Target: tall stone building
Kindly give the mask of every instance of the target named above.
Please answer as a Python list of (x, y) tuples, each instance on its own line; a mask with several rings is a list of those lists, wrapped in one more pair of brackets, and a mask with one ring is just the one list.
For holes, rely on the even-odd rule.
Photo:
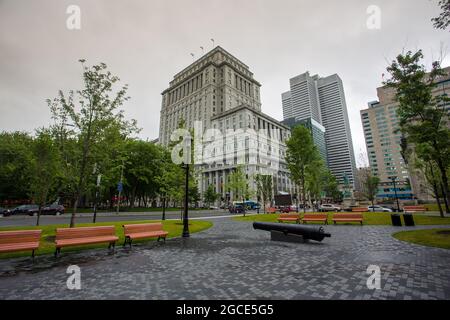
[(337, 74), (322, 78), (317, 75), (310, 76), (309, 71), (296, 77), (290, 79), (290, 91), (282, 94), (283, 116), (285, 121), (292, 123), (300, 121), (306, 121), (313, 124), (317, 133), (324, 128), (325, 130), (325, 149), (321, 142), (316, 142), (319, 148), (323, 152), (326, 148), (326, 159), (328, 167), (342, 185), (346, 179), (354, 186), (356, 171), (356, 166), (351, 133), (343, 84)]
[[(237, 166), (242, 166), (252, 190), (256, 190), (254, 176), (259, 173), (273, 176), (274, 194), (285, 192), (292, 193), (293, 186), (289, 178), (287, 167), (284, 161), (285, 147), (284, 141), (289, 137), (290, 131), (288, 127), (261, 112), (260, 90), (261, 84), (255, 80), (248, 66), (220, 47), (216, 47), (182, 71), (175, 75), (169, 86), (162, 94), (162, 105), (160, 117), (160, 128), (159, 143), (165, 146), (170, 144), (171, 134), (178, 128), (181, 121), (185, 122), (186, 128), (201, 131), (201, 154), (201, 162), (196, 164), (200, 192), (204, 192), (210, 184), (214, 185), (217, 192), (222, 195), (221, 203), (233, 200), (233, 192), (226, 187), (229, 177)], [(256, 193), (251, 197), (256, 200)]]
[[(379, 177), (381, 181), (378, 194), (378, 198), (383, 199), (395, 199), (395, 190), (400, 199), (407, 200), (419, 199), (424, 200), (430, 199), (429, 193), (424, 179), (421, 173), (411, 165), (406, 164), (401, 154), (401, 134), (399, 131), (399, 120), (397, 115), (398, 103), (396, 100), (396, 94), (394, 88), (384, 87), (377, 88), (378, 101), (368, 103), (369, 108), (361, 111), (361, 116), (365, 137), (370, 166), (373, 174)], [(433, 91), (433, 95), (444, 95), (450, 93), (450, 68), (446, 68), (445, 71), (447, 75), (441, 78)], [(397, 178), (396, 187), (394, 190), (392, 178)], [(450, 111), (450, 105), (446, 107)]]
[(162, 93), (162, 101), (159, 142), (168, 146), (170, 133), (178, 127), (180, 120), (184, 120), (188, 128), (193, 128), (195, 120), (203, 121), (203, 128), (210, 128), (212, 118), (238, 106), (244, 104), (257, 111), (261, 111), (260, 92), (261, 84), (254, 79), (249, 67), (220, 47), (216, 48), (208, 53), (174, 76), (168, 88)]

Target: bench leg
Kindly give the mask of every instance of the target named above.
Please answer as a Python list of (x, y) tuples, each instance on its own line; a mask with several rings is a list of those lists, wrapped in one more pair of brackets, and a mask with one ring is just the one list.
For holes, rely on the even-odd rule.
[(32, 250), (32, 260), (34, 263), (35, 255), (35, 250)]
[(160, 235), (157, 240), (157, 242), (159, 242), (161, 238)]
[(115, 253), (115, 242), (111, 242), (113, 243), (110, 243), (108, 249), (111, 250), (112, 248), (112, 253)]
[(58, 258), (59, 254), (60, 254), (61, 248), (56, 248), (54, 256), (56, 257), (54, 258)]

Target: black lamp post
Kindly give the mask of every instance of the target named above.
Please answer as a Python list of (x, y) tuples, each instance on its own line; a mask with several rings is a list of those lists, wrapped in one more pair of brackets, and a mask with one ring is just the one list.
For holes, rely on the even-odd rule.
[(184, 169), (186, 170), (185, 183), (185, 195), (184, 208), (183, 229), (182, 238), (186, 238), (190, 237), (189, 229), (188, 212), (188, 206), (189, 202), (188, 198), (189, 194), (189, 164), (184, 164)]
[(394, 188), (395, 195), (397, 206), (397, 212), (400, 212), (400, 207), (397, 191), (396, 187), (396, 183), (397, 177), (390, 177), (391, 181), (392, 180)]

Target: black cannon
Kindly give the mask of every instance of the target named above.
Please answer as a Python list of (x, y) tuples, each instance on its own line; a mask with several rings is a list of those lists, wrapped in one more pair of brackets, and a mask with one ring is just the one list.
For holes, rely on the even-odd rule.
[(272, 240), (276, 241), (299, 242), (303, 242), (307, 240), (313, 240), (321, 242), (325, 237), (331, 237), (330, 233), (325, 233), (323, 227), (319, 227), (296, 225), (290, 224), (272, 223), (268, 223), (254, 222), (253, 225), (254, 229), (259, 230), (270, 231), (271, 233)]

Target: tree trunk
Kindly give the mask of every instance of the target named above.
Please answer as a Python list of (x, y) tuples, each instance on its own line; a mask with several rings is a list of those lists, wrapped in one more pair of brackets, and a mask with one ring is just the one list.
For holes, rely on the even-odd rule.
[(75, 200), (72, 213), (70, 223), (70, 228), (73, 228), (75, 225), (75, 216), (77, 211), (78, 203), (78, 195)]
[(449, 212), (450, 214), (449, 202), (447, 198), (445, 196), (443, 183), (441, 181), (440, 185), (441, 189), (444, 194), (444, 195), (443, 199), (447, 215)]
[(163, 222), (166, 218), (165, 216), (166, 210), (166, 199), (165, 197), (161, 200), (163, 200), (163, 206), (162, 210), (163, 208), (162, 218)]
[[(450, 203), (450, 194), (448, 188), (449, 185), (447, 175), (447, 171), (445, 166), (440, 156), (439, 158), (438, 156), (437, 163), (440, 173), (442, 181), (442, 187), (443, 195), (446, 200), (447, 204)], [(450, 211), (447, 205), (446, 209), (446, 213), (450, 215)], [(435, 145), (434, 144), (436, 151), (438, 151)]]
[[(443, 218), (445, 217), (441, 203), (439, 195), (439, 190), (437, 185), (435, 184), (433, 184), (433, 188), (435, 195), (439, 210), (441, 218)], [(445, 202), (445, 198), (444, 196), (444, 200)]]
[(305, 186), (305, 182), (303, 179), (302, 184), (302, 195), (303, 209), (304, 215), (306, 212), (306, 197)]
[(39, 207), (38, 211), (37, 218), (36, 226), (39, 226), (40, 222), (40, 218), (42, 210), (42, 204), (40, 204)]

